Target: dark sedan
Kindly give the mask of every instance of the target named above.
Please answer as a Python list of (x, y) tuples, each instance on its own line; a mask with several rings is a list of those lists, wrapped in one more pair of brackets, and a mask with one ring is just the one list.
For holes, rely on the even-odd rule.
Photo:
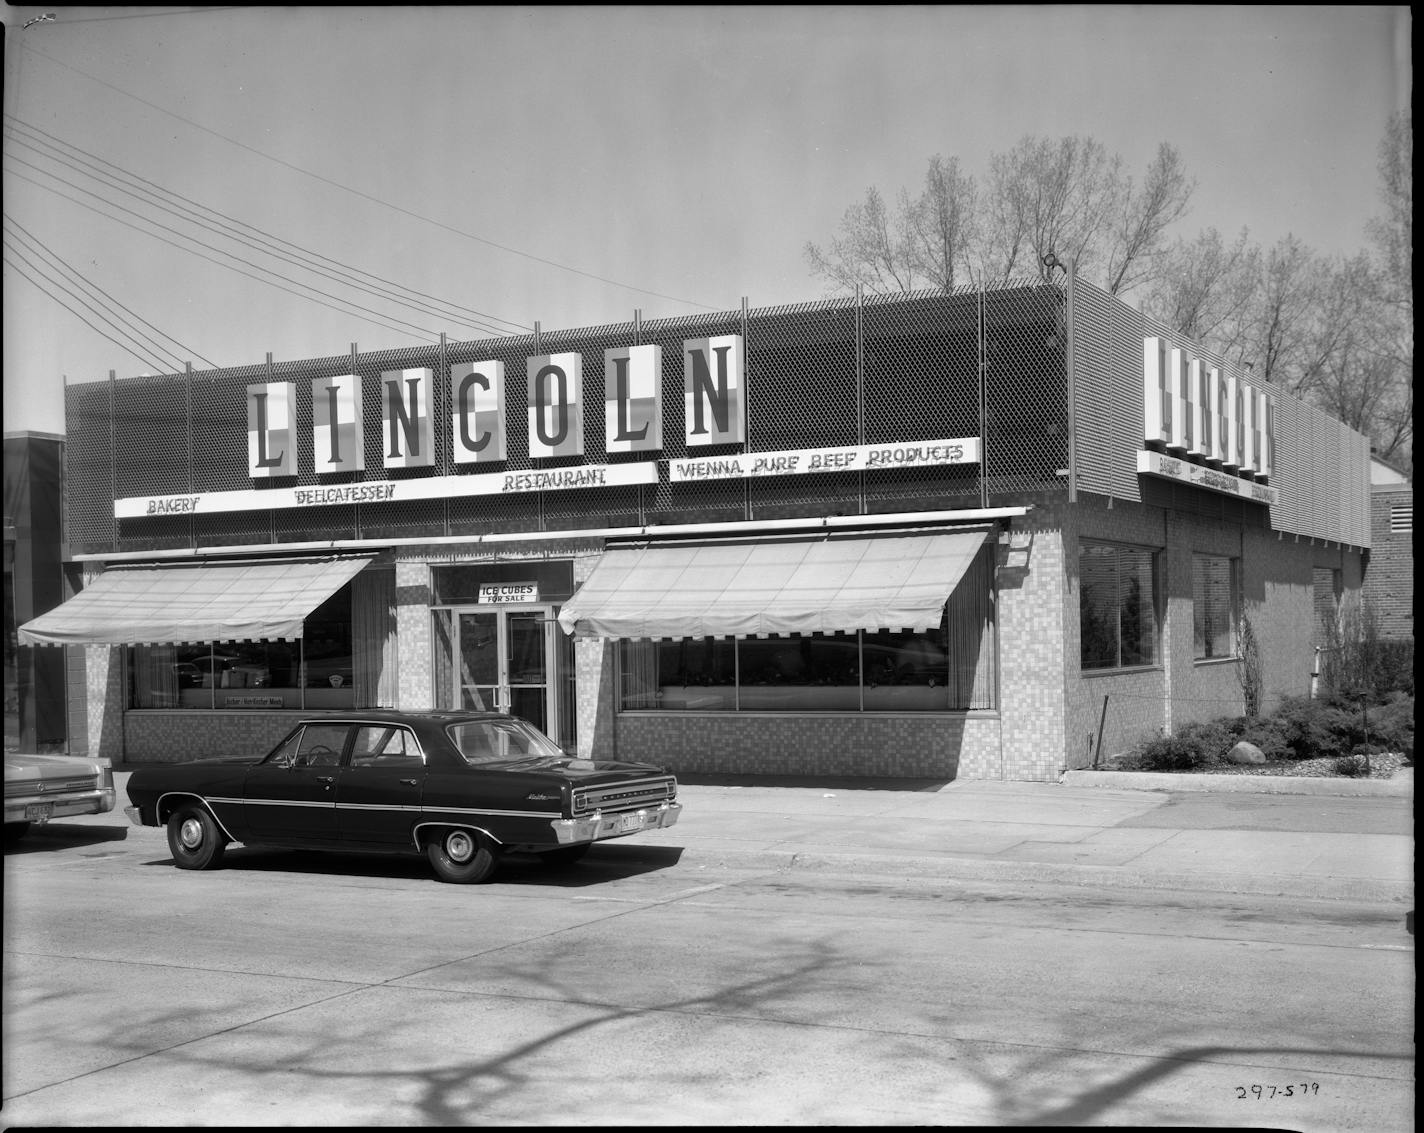
[(572, 760), (541, 732), (519, 718), (493, 713), (369, 711), (302, 720), (272, 752), (258, 760), (209, 760), (141, 768), (129, 776), (126, 814), (136, 825), (165, 826), (176, 866), (187, 869), (214, 869), (229, 842), (302, 848), (425, 854), (439, 879), (463, 884), (488, 880), (505, 851), (532, 852), (557, 865), (577, 861), (595, 841), (671, 826), (680, 814), (675, 776), (649, 764)]

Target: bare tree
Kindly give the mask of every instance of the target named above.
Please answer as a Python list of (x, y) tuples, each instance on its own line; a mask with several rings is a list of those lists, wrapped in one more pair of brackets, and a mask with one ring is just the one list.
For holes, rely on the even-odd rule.
[(903, 191), (897, 209), (891, 212), (877, 188), (870, 187), (864, 200), (848, 208), (841, 221), (839, 232), (824, 250), (812, 242), (807, 243), (803, 252), (813, 272), (848, 290), (861, 286), (878, 293), (909, 291), (916, 287), (914, 233), (910, 206)]
[(1105, 285), (1110, 293), (1117, 296), (1154, 277), (1155, 262), (1162, 250), (1167, 230), (1187, 213), (1196, 183), (1187, 177), (1177, 149), (1166, 143), (1162, 143), (1141, 184), (1135, 187), (1130, 177), (1124, 186), (1122, 207), (1114, 226), (1108, 252)]
[(1330, 266), (1325, 274), (1308, 349), (1312, 359), (1312, 383), (1308, 391), (1317, 405), (1344, 423), (1360, 431), (1373, 434), (1400, 391), (1396, 363), (1380, 345), (1381, 318), (1389, 314), (1378, 302), (1374, 267), (1364, 252)]
[(1091, 271), (1094, 261), (1105, 259), (1101, 248), (1111, 219), (1122, 200), (1121, 158), (1110, 154), (1094, 139), (1073, 136), (1056, 139), (1025, 136), (1008, 152), (991, 154), (986, 222), (983, 227), (978, 260), (989, 277), (1008, 277), (1028, 269), (1047, 279), (1050, 270), (1041, 261), (1050, 251), (1062, 260), (1075, 259), (1080, 271)]
[(934, 156), (929, 162), (922, 191), (914, 198), (902, 189), (892, 210), (876, 188), (869, 188), (864, 199), (846, 210), (836, 234), (826, 247), (808, 241), (803, 250), (810, 269), (837, 289), (852, 290), (858, 285), (876, 293), (904, 292), (922, 287), (951, 288), (968, 268), (969, 242), (976, 225), (976, 188), (973, 178), (961, 172), (957, 159)]
[(1385, 208), (1385, 214), (1370, 221), (1368, 230), (1380, 260), (1381, 277), (1385, 284), (1384, 296), (1388, 302), (1406, 311), (1412, 321), (1412, 115), (1408, 110), (1392, 115), (1381, 144), (1378, 168), (1381, 183), (1380, 195)]
[(1170, 227), (1185, 214), (1193, 190), (1176, 149), (1163, 143), (1139, 184), (1123, 174), (1121, 159), (1091, 137), (1038, 138), (1026, 136), (1007, 152), (992, 154), (984, 193), (955, 157), (932, 156), (921, 189), (914, 195), (901, 190), (892, 209), (876, 188), (845, 212), (837, 232), (826, 246), (809, 241), (803, 250), (810, 269), (837, 289), (865, 286), (873, 291), (903, 291), (930, 286), (947, 289), (969, 276), (997, 279), (1026, 274), (1048, 277), (1042, 258), (1051, 251), (1062, 261), (1075, 260), (1079, 271), (1118, 295), (1150, 279)]
[(1191, 240), (1179, 239), (1161, 253), (1156, 276), (1142, 306), (1146, 313), (1197, 342), (1209, 343), (1225, 354), (1238, 344), (1259, 270), (1260, 249), (1248, 243), (1248, 231), (1243, 228), (1234, 243), (1226, 245), (1216, 228), (1207, 228)]
[(1391, 117), (1380, 146), (1378, 168), (1384, 215), (1373, 219), (1369, 227), (1377, 262), (1375, 297), (1380, 311), (1374, 342), (1395, 368), (1396, 389), (1379, 414), (1372, 435), (1380, 454), (1412, 471), (1413, 284), (1412, 269), (1412, 113), (1404, 110)]
[(1318, 354), (1310, 345), (1317, 302), (1322, 296), (1323, 262), (1317, 254), (1292, 235), (1285, 236), (1260, 258), (1253, 296), (1245, 316), (1243, 332), (1231, 352), (1259, 380), (1275, 383), (1296, 393), (1309, 393), (1318, 375)]
[(913, 254), (920, 273), (941, 289), (950, 290), (967, 266), (970, 245), (976, 226), (976, 186), (973, 178), (963, 173), (956, 158), (946, 158), (936, 155), (930, 161), (922, 194), (912, 205), (910, 216), (914, 237), (912, 242)]

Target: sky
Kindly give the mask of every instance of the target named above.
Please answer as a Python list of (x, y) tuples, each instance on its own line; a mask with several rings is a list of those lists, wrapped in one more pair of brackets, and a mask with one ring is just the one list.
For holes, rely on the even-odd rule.
[[(1322, 254), (1352, 254), (1367, 246), (1367, 221), (1379, 212), (1377, 150), (1390, 114), (1408, 106), (1413, 71), (1407, 6), (1022, 6), (476, 7), (4, 7), (4, 431), (64, 432), (63, 385), (161, 372), (305, 359), (450, 341), (650, 319), (817, 300), (828, 292), (805, 264), (805, 242), (831, 239), (846, 210), (874, 186), (888, 197), (919, 186), (932, 155), (953, 156), (976, 175), (1024, 136), (1093, 136), (1140, 176), (1162, 141), (1175, 145), (1198, 189), (1176, 236), (1212, 227), (1268, 245), (1291, 233)], [(274, 246), (337, 275), (334, 280), (271, 257)]]

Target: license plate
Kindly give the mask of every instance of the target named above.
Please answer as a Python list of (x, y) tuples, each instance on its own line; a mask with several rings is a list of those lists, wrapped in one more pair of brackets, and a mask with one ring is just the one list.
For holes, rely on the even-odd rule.
[(52, 804), (48, 803), (26, 804), (25, 815), (26, 821), (43, 823), (49, 821), (52, 816)]
[(620, 834), (640, 830), (642, 826), (642, 816), (636, 813), (616, 817), (607, 822), (606, 828), (609, 834)]

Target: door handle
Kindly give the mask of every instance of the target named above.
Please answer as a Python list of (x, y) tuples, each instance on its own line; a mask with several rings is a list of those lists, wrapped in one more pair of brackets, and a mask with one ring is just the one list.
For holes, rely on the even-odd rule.
[(322, 782), (329, 785), (335, 782), (335, 776), (317, 776), (318, 781)]
[(417, 786), (417, 780), (413, 778), (409, 779), (402, 779), (398, 781), (404, 785)]

